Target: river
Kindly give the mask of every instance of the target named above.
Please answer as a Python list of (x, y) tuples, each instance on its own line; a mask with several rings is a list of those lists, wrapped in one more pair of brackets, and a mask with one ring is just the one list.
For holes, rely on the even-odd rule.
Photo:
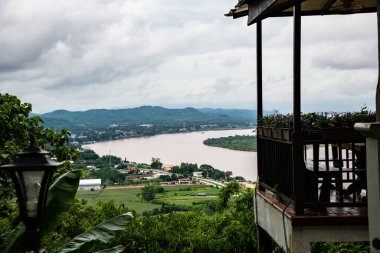
[(234, 176), (242, 176), (247, 179), (252, 180), (256, 180), (257, 174), (256, 152), (237, 151), (203, 145), (203, 141), (209, 138), (214, 138), (238, 135), (254, 135), (251, 129), (239, 129), (237, 130), (227, 130), (196, 132), (169, 134), (165, 134), (147, 137), (134, 138), (102, 142), (86, 145), (101, 156), (111, 154), (131, 161), (150, 164), (152, 158), (159, 158), (163, 164), (167, 164), (178, 165), (183, 162), (202, 164), (208, 164), (219, 170), (226, 171), (232, 171)]

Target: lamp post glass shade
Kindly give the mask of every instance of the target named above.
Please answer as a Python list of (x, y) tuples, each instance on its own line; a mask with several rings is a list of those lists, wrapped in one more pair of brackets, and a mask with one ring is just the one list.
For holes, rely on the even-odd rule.
[(19, 186), (24, 195), (24, 204), (26, 213), (25, 214), (26, 217), (38, 217), (38, 206), (41, 187), (44, 175), (45, 172), (40, 170), (33, 171), (16, 171), (15, 174), (17, 178)]
[(8, 171), (15, 185), (19, 206), (20, 214), (20, 218), (26, 226), (26, 231), (24, 235), (24, 252), (40, 252), (40, 238), (39, 225), (44, 213), (48, 190), (54, 171), (63, 164), (50, 159), (48, 152), (36, 147), (30, 147), (22, 152), (18, 153), (16, 158), (13, 163), (1, 166), (0, 169)]

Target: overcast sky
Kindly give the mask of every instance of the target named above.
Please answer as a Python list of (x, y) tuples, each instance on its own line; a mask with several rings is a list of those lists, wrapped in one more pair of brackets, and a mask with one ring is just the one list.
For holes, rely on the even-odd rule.
[[(96, 108), (126, 108), (144, 105), (157, 105), (173, 108), (191, 107), (256, 108), (256, 84), (255, 25), (247, 27), (245, 18), (235, 20), (223, 16), (238, 1), (230, 0), (78, 0), (0, 0), (0, 92), (16, 95), (24, 102), (32, 103), (34, 113), (42, 113), (58, 109), (81, 110)], [(376, 15), (372, 14), (343, 16), (304, 17), (302, 27), (302, 111), (349, 111), (358, 110), (365, 104), (373, 110), (377, 75), (377, 54)], [(263, 21), (263, 50), (264, 106), (266, 110), (292, 111), (292, 18), (271, 18)]]

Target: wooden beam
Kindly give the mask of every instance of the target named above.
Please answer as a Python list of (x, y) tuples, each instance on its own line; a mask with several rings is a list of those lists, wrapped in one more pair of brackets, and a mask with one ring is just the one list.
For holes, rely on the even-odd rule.
[(248, 14), (248, 25), (250, 25), (262, 19), (262, 14), (276, 2), (278, 0), (258, 0), (251, 3), (249, 3)]
[(323, 11), (328, 11), (330, 8), (337, 0), (328, 0), (324, 6), (322, 8)]

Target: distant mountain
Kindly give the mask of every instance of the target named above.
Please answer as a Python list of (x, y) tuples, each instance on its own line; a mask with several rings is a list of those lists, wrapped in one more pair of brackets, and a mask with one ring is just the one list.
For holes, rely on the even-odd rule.
[(198, 110), (204, 113), (214, 114), (225, 115), (236, 119), (240, 119), (244, 120), (248, 122), (256, 122), (257, 115), (257, 111), (256, 110), (244, 109), (224, 109), (216, 108), (218, 109), (207, 108), (198, 109)]
[(194, 123), (211, 124), (224, 123), (239, 124), (247, 122), (255, 122), (255, 111), (251, 110), (229, 109), (197, 109), (190, 107), (182, 109), (169, 109), (157, 106), (141, 106), (141, 107), (125, 109), (110, 110), (104, 109), (95, 109), (84, 111), (76, 111), (58, 110), (40, 115), (47, 126), (52, 126), (56, 128), (69, 127), (107, 126), (113, 124), (164, 124), (166, 125), (184, 123)]

